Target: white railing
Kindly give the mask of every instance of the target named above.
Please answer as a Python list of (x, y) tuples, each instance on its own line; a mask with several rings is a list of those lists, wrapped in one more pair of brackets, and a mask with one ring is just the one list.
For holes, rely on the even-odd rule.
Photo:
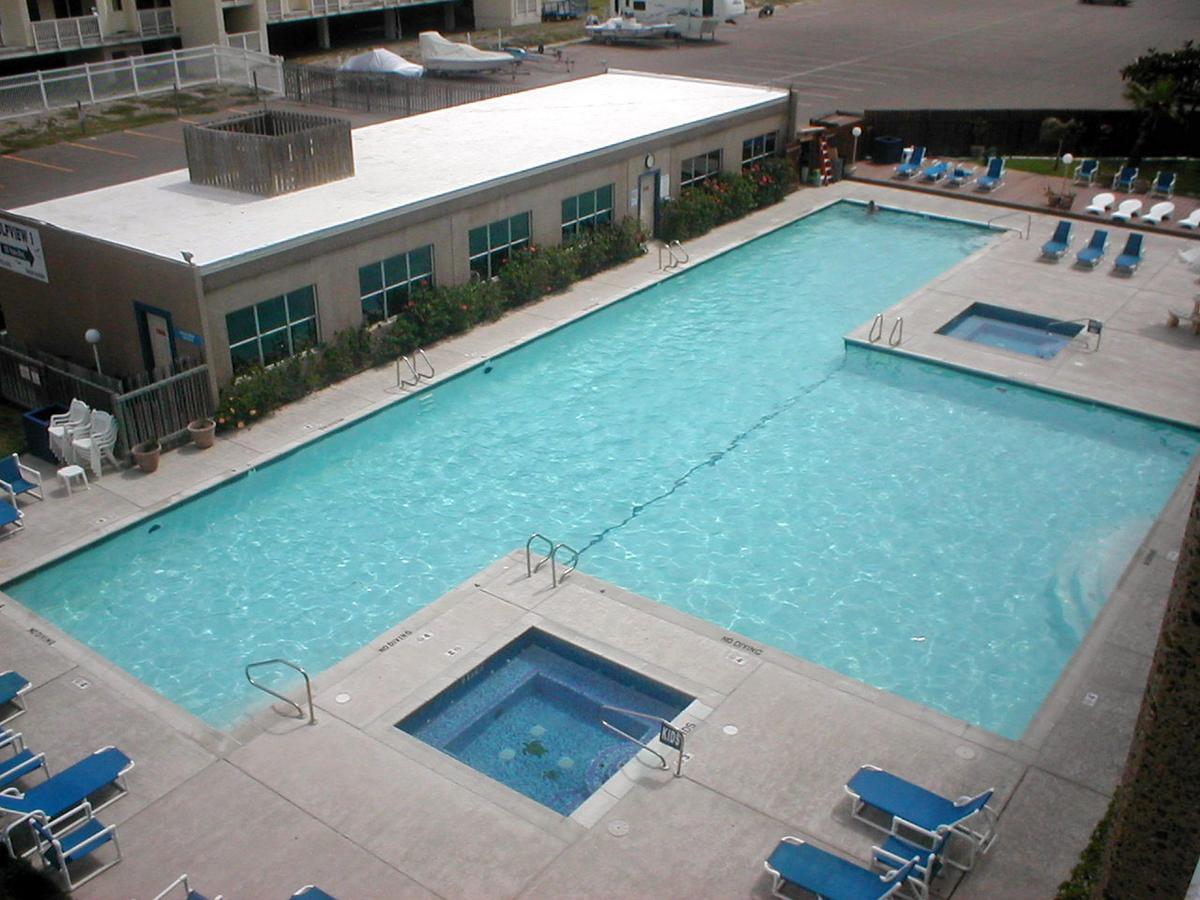
[(259, 31), (249, 31), (240, 33), (228, 34), (227, 39), (228, 46), (232, 48), (257, 52), (261, 52), (261, 35)]
[(283, 94), (282, 59), (243, 48), (210, 46), (199, 47), (53, 70), (47, 70), (0, 78), (0, 119), (57, 109), (74, 107), (77, 103), (89, 104), (214, 83), (256, 86), (269, 93)]
[(69, 49), (100, 45), (103, 41), (98, 18), (95, 14), (81, 17), (54, 19), (32, 22), (35, 50)]
[(173, 10), (169, 7), (140, 10), (138, 14), (139, 18), (139, 29), (141, 34), (147, 36), (169, 35), (174, 34), (176, 30), (173, 18)]
[(267, 20), (272, 23), (290, 19), (307, 18), (373, 9), (389, 8), (397, 5), (397, 0), (290, 0), (267, 0)]

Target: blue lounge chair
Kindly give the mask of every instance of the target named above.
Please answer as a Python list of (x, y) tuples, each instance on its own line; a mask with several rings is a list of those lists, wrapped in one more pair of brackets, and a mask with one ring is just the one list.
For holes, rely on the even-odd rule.
[(1108, 232), (1103, 229), (1097, 229), (1093, 234), (1089, 244), (1076, 255), (1078, 264), (1095, 267), (1105, 255)]
[(925, 146), (916, 146), (913, 151), (908, 162), (900, 164), (896, 169), (896, 176), (904, 178), (908, 178), (916, 174), (921, 168), (924, 162), (925, 150)]
[(1060, 220), (1051, 239), (1042, 245), (1041, 251), (1042, 257), (1056, 260), (1062, 257), (1068, 250), (1071, 240), (1072, 222), (1065, 220)]
[(1114, 261), (1114, 270), (1130, 275), (1137, 269), (1142, 257), (1142, 250), (1143, 234), (1135, 233), (1129, 235), (1122, 253)]
[[(68, 815), (51, 822), (35, 816), (31, 823), (37, 842), (37, 848), (45, 863), (45, 872), (53, 877), (69, 893), (116, 865), (122, 859), (115, 826), (106, 826), (94, 816), (90, 804), (84, 803), (81, 808), (83, 817), (74, 815), (81, 810), (72, 810)], [(90, 866), (81, 878), (72, 870), (73, 864), (81, 862), (101, 848), (111, 844), (116, 856), (97, 867)]]
[(1005, 170), (1005, 164), (1002, 157), (994, 157), (989, 161), (987, 172), (977, 180), (977, 186), (979, 190), (988, 191), (995, 189), (1003, 184), (1003, 178)]
[[(183, 891), (182, 900), (209, 900), (208, 897), (191, 888), (188, 881), (188, 875), (184, 873), (151, 900), (165, 900), (177, 887)], [(217, 895), (211, 900), (222, 900), (222, 895)]]
[(922, 180), (930, 182), (936, 182), (947, 176), (951, 167), (949, 162), (942, 161), (934, 164), (924, 169), (921, 174)]
[(948, 184), (952, 186), (961, 186), (966, 184), (975, 178), (975, 170), (971, 168), (962, 166), (955, 166), (948, 177)]
[(312, 884), (303, 887), (291, 895), (292, 900), (323, 900), (335, 900), (333, 896)]
[(1129, 192), (1133, 190), (1134, 183), (1138, 176), (1139, 172), (1138, 167), (1132, 166), (1124, 166), (1114, 177), (1112, 187), (1113, 190)]
[[(3, 841), (12, 856), (18, 855), (13, 846), (13, 835), (36, 816), (51, 821), (78, 807), (90, 797), (110, 788), (116, 789), (89, 808), (98, 811), (113, 803), (127, 792), (125, 776), (134, 766), (133, 761), (115, 747), (107, 746), (98, 750), (23, 794), (0, 793), (0, 812), (17, 818), (4, 829)], [(19, 855), (29, 855), (36, 847), (23, 851)]]
[(1099, 160), (1094, 158), (1088, 158), (1081, 161), (1081, 163), (1077, 166), (1073, 176), (1074, 184), (1091, 185), (1094, 181), (1099, 171)]
[[(10, 670), (0, 675), (0, 708), (12, 707), (12, 710), (6, 710), (3, 718), (0, 718), (0, 725), (4, 725), (21, 715), (27, 711), (24, 695), (31, 687), (30, 683), (25, 677), (14, 671)], [(0, 502), (0, 518), (4, 513), (4, 507), (16, 511), (10, 504)]]
[[(993, 794), (992, 788), (974, 797), (965, 797), (952, 801), (888, 772), (869, 765), (861, 768), (844, 787), (852, 801), (851, 814), (860, 821), (910, 841), (918, 841), (924, 846), (932, 847), (951, 833), (962, 837), (970, 848), (966, 861), (958, 861), (947, 855), (943, 857), (946, 863), (965, 871), (972, 867), (977, 855), (987, 852), (995, 838), (996, 815), (987, 804)], [(888, 819), (886, 826), (862, 814), (869, 807), (884, 813)]]
[(5, 499), (0, 499), (0, 526), (13, 525), (13, 532), (24, 528), (23, 517), (23, 513), (16, 507), (15, 503)]
[(8, 789), (20, 779), (40, 769), (47, 778), (49, 774), (43, 753), (34, 753), (26, 747), (22, 733), (5, 730), (0, 730), (0, 749), (8, 750), (13, 754), (7, 758), (0, 760), (0, 790)]
[(950, 839), (951, 833), (946, 831), (930, 848), (920, 847), (894, 835), (890, 835), (884, 844), (873, 848), (873, 866), (887, 870), (897, 869), (909, 860), (914, 860), (915, 864), (908, 878), (908, 884), (921, 899), (927, 898), (933, 881), (942, 870), (946, 847)]
[(763, 865), (773, 878), (772, 896), (791, 900), (782, 890), (784, 885), (789, 884), (831, 900), (881, 900), (894, 894), (900, 889), (913, 870), (917, 860), (911, 859), (902, 866), (883, 875), (878, 874), (811, 845), (796, 836), (784, 836)]
[(1172, 172), (1158, 171), (1150, 191), (1150, 196), (1160, 196), (1168, 198), (1172, 196), (1176, 180), (1176, 174)]
[(21, 463), (18, 455), (14, 453), (10, 456), (0, 459), (0, 491), (7, 491), (11, 496), (13, 505), (16, 505), (17, 496), (23, 493), (28, 493), (40, 500), (44, 500), (41, 475), (37, 470)]

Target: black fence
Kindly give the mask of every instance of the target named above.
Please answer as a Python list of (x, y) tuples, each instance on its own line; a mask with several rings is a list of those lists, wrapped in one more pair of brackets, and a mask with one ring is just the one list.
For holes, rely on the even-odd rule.
[[(980, 149), (1005, 155), (1055, 155), (1059, 144), (1042, 141), (1040, 134), (1043, 121), (1050, 117), (1077, 123), (1077, 131), (1063, 142), (1062, 150), (1080, 156), (1122, 157), (1133, 148), (1144, 114), (1134, 110), (1033, 109), (1002, 109), (998, 110), (869, 110), (864, 114), (866, 135), (859, 151), (870, 154), (874, 136), (899, 136), (905, 144), (926, 146), (932, 155), (967, 156)], [(1167, 157), (1195, 155), (1197, 148), (1195, 136), (1200, 133), (1200, 115), (1185, 121), (1162, 120), (1155, 126), (1143, 148), (1142, 156)]]
[(283, 68), (285, 93), (289, 100), (309, 104), (372, 112), (384, 112), (408, 116), (518, 92), (524, 88), (514, 83), (460, 82), (404, 77), (379, 73), (347, 72), (311, 66), (285, 64)]

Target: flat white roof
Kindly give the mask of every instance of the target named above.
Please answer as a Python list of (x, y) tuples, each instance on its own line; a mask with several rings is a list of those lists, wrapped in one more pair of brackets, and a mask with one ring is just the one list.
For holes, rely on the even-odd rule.
[(13, 211), (59, 228), (181, 262), (181, 250), (194, 254), (194, 264), (214, 270), (405, 209), (419, 208), (434, 201), (704, 121), (778, 102), (786, 92), (737, 84), (626, 72), (612, 72), (353, 130), (356, 175), (350, 178), (272, 198), (191, 184), (185, 169), (24, 207)]

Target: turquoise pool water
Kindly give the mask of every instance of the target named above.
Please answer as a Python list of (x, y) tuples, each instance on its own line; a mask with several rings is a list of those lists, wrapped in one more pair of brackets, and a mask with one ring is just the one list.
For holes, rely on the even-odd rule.
[(6, 587), (8, 593), (184, 707), (222, 728), (260, 698), (241, 676), (245, 662), (282, 655), (318, 672), (540, 531), (581, 549), (583, 570), (746, 635), (1008, 736), (1018, 737), (1057, 677), (1200, 443), (1194, 432), (870, 351), (844, 351), (841, 335), (987, 244), (993, 233), (956, 223), (838, 205), (615, 305)]

